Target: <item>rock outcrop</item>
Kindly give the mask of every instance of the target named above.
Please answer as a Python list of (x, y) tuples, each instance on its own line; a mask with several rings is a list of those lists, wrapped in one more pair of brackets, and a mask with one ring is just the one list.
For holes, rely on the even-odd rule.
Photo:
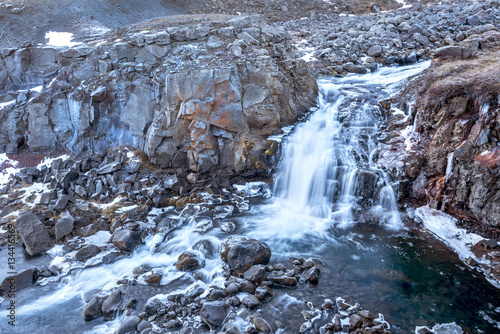
[(1, 109), (0, 151), (11, 153), (22, 150), (44, 152), (65, 148), (76, 154), (99, 151), (104, 148), (127, 145), (144, 151), (153, 163), (161, 167), (181, 167), (202, 173), (213, 167), (228, 167), (233, 170), (265, 169), (268, 156), (264, 153), (272, 143), (265, 139), (283, 126), (292, 123), (315, 103), (317, 84), (302, 61), (293, 60), (288, 56), (291, 45), (290, 37), (286, 31), (265, 24), (260, 15), (212, 18), (185, 17), (181, 20), (163, 19), (141, 24), (125, 30), (119, 30), (103, 39), (65, 49), (38, 47), (3, 50), (0, 59), (0, 91), (3, 99), (16, 99), (15, 103)]
[(482, 222), (484, 226), (498, 225), (500, 221), (500, 129), (499, 98), (500, 74), (497, 64), (500, 47), (500, 32), (489, 32), (484, 34), (472, 36), (459, 44), (436, 51), (436, 57), (430, 69), (420, 78), (409, 85), (403, 95), (403, 106), (408, 116), (397, 115), (392, 117), (390, 130), (405, 133), (404, 137), (389, 135), (392, 149), (381, 149), (379, 162), (402, 179), (406, 180), (402, 186), (403, 199), (414, 198), (463, 219)]

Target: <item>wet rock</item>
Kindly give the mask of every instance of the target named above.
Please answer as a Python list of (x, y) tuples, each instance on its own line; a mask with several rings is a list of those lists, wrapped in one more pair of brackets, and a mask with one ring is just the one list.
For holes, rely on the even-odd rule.
[(39, 219), (33, 213), (25, 211), (20, 213), (17, 219), (16, 225), (16, 229), (19, 234), (20, 238), (29, 254), (32, 255), (49, 250), (52, 246), (49, 235), (45, 227)]
[(244, 292), (252, 294), (254, 293), (256, 289), (256, 285), (250, 281), (246, 280), (242, 280), (238, 283), (238, 287), (241, 292)]
[(128, 316), (121, 324), (116, 334), (125, 334), (130, 332), (134, 332), (138, 329), (138, 325), (140, 324), (142, 320), (139, 316), (135, 315), (131, 315), (133, 316)]
[(231, 283), (226, 287), (226, 291), (228, 295), (235, 295), (239, 293), (240, 291), (238, 285), (235, 283)]
[(16, 293), (24, 288), (32, 286), (37, 280), (40, 274), (38, 270), (34, 268), (28, 269), (14, 276), (9, 276), (4, 279), (0, 285), (0, 296), (5, 296), (9, 293)]
[(349, 321), (350, 326), (354, 328), (358, 328), (362, 326), (363, 322), (363, 318), (360, 316), (356, 314), (354, 314), (350, 316)]
[(136, 247), (142, 243), (142, 239), (139, 233), (135, 231), (133, 231), (126, 229), (123, 228), (115, 230), (112, 236), (111, 241), (117, 248), (123, 251), (129, 252), (136, 248)]
[(266, 279), (267, 277), (265, 267), (264, 265), (255, 265), (251, 267), (251, 268), (244, 272), (244, 278), (250, 281), (257, 282), (259, 282)]
[(185, 295), (186, 298), (189, 299), (194, 299), (198, 297), (204, 293), (205, 291), (206, 290), (202, 287), (198, 285), (195, 286), (190, 288), (190, 289)]
[(242, 273), (244, 272), (254, 265), (259, 264), (266, 264), (270, 261), (271, 255), (271, 251), (267, 244), (257, 240), (239, 236), (237, 237), (230, 237), (223, 242), (221, 246), (221, 257), (223, 261), (227, 262), (233, 271), (237, 273)]
[(241, 305), (241, 303), (240, 299), (236, 296), (233, 296), (229, 298), (228, 297), (227, 302), (228, 304), (234, 307), (237, 307)]
[(143, 311), (149, 316), (151, 316), (157, 313), (160, 308), (160, 304), (155, 300), (153, 299), (151, 299), (147, 301), (143, 308)]
[(256, 330), (261, 333), (268, 334), (272, 333), (272, 328), (268, 321), (260, 317), (254, 317), (250, 319)]
[(210, 293), (208, 298), (210, 301), (214, 301), (222, 299), (226, 297), (227, 296), (227, 292), (225, 290), (217, 289), (213, 289)]
[(261, 303), (262, 303), (260, 299), (253, 295), (247, 295), (249, 296), (245, 296), (241, 301), (241, 303), (245, 306), (250, 309), (254, 309), (261, 305)]
[(232, 323), (228, 323), (223, 329), (225, 334), (240, 334), (240, 331), (236, 325)]
[(162, 275), (158, 273), (154, 273), (154, 274), (149, 275), (145, 277), (145, 282), (150, 285), (154, 285), (159, 286), (161, 283)]
[(219, 328), (222, 324), (226, 318), (229, 307), (227, 304), (221, 301), (214, 301), (212, 302), (205, 302), (202, 306), (200, 312), (200, 316), (205, 323), (213, 329)]
[(116, 290), (103, 301), (101, 309), (103, 315), (106, 320), (113, 320), (119, 312), (122, 301), (122, 294), (120, 290)]
[(302, 274), (302, 280), (303, 278), (305, 282), (313, 284), (317, 284), (319, 280), (320, 272), (319, 268), (315, 267), (312, 267), (308, 269)]
[(95, 245), (91, 244), (84, 247), (78, 251), (75, 255), (75, 259), (78, 261), (85, 261), (93, 257), (99, 253), (100, 251), (101, 253), (101, 248)]
[(203, 267), (205, 263), (205, 259), (204, 255), (200, 251), (194, 250), (189, 250), (185, 252), (178, 256), (178, 261), (176, 262), (176, 266), (179, 270), (184, 271), (191, 271), (199, 269)]
[(374, 320), (376, 317), (373, 313), (367, 310), (361, 310), (357, 312), (359, 313), (358, 314), (362, 317), (372, 320)]
[(95, 296), (97, 297), (94, 297), (86, 304), (82, 310), (82, 314), (85, 320), (88, 321), (98, 317), (102, 314), (102, 305), (106, 297), (101, 297)]
[(206, 257), (204, 258), (210, 258), (214, 256), (216, 251), (215, 247), (214, 246), (211, 241), (207, 240), (200, 240), (193, 245), (191, 249), (199, 251)]
[(262, 302), (266, 302), (273, 298), (273, 294), (274, 295), (272, 290), (270, 287), (266, 286), (260, 286), (256, 288), (255, 292), (255, 296), (259, 298)]
[(141, 333), (148, 329), (153, 328), (152, 324), (145, 320), (143, 320), (138, 324), (137, 329), (137, 331)]
[(269, 277), (269, 278), (273, 285), (283, 287), (293, 287), (297, 286), (298, 282), (296, 278), (294, 277), (289, 277), (285, 275), (281, 275), (283, 276), (279, 276)]

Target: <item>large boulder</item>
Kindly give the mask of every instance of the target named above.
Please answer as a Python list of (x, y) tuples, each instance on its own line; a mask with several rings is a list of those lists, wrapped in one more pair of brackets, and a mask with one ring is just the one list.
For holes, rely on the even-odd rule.
[(16, 225), (16, 229), (25, 247), (27, 252), (32, 255), (49, 250), (52, 246), (52, 243), (50, 239), (49, 235), (42, 222), (31, 212), (26, 211), (20, 213), (17, 219)]
[(243, 273), (249, 269), (254, 265), (261, 264), (268, 264), (271, 258), (271, 251), (268, 245), (261, 241), (241, 236), (235, 236), (227, 239), (222, 243), (220, 252), (222, 260), (228, 263), (232, 270), (236, 273)]

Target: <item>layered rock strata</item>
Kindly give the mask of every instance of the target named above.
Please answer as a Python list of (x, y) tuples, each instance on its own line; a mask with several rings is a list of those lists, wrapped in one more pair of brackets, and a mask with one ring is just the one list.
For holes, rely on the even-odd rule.
[(266, 169), (266, 153), (272, 143), (265, 139), (283, 126), (292, 123), (315, 103), (317, 85), (304, 64), (289, 58), (290, 37), (286, 31), (266, 25), (260, 15), (236, 17), (221, 17), (217, 19), (185, 17), (181, 20), (163, 19), (141, 24), (126, 30), (120, 30), (104, 39), (66, 49), (36, 47), (2, 50), (0, 78), (3, 102), (15, 98), (16, 102), (1, 109), (0, 151), (11, 153), (25, 150), (44, 152), (65, 148), (76, 154), (99, 151), (105, 148), (127, 145), (144, 151), (153, 163), (161, 167), (182, 167), (197, 172), (206, 172), (212, 167), (228, 167), (237, 171), (252, 169)]

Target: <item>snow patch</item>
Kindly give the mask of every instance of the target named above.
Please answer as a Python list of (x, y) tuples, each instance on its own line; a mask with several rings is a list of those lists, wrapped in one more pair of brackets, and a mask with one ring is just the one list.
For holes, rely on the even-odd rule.
[(7, 107), (16, 103), (16, 100), (13, 100), (11, 101), (0, 103), (0, 110), (1, 110), (6, 107)]
[(470, 248), (484, 238), (474, 233), (467, 233), (466, 229), (458, 228), (456, 225), (457, 220), (444, 212), (433, 209), (428, 206), (424, 206), (416, 209), (415, 212), (416, 216), (420, 218), (427, 229), (439, 239), (445, 243), (457, 253), (462, 261), (465, 261), (468, 257), (472, 257), (479, 263), (488, 263), (488, 261), (483, 258), (476, 257)]
[(48, 45), (59, 47), (70, 47), (82, 44), (83, 43), (73, 42), (70, 41), (74, 38), (72, 33), (64, 32), (58, 32), (50, 31), (45, 34), (45, 38), (49, 40)]

